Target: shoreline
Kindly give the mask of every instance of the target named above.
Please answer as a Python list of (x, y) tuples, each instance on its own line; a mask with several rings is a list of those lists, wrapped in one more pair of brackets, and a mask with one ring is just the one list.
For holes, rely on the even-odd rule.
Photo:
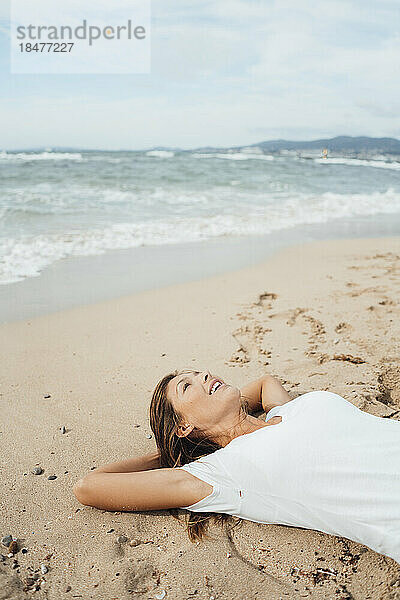
[[(251, 597), (323, 600), (340, 596), (390, 600), (399, 566), (395, 561), (350, 540), (311, 530), (243, 521), (233, 532), (231, 542), (218, 527), (211, 527), (212, 539), (198, 545), (190, 544), (183, 525), (165, 511), (107, 512), (78, 504), (71, 491), (76, 481), (95, 466), (155, 451), (155, 446), (147, 418), (152, 391), (161, 377), (177, 368), (205, 368), (238, 388), (267, 372), (278, 377), (292, 398), (317, 389), (334, 391), (372, 415), (400, 420), (400, 236), (383, 238), (349, 239), (307, 243), (288, 247), (260, 263), (239, 270), (40, 316), (34, 319), (0, 325), (2, 403), (3, 493), (0, 498), (4, 535), (15, 535), (29, 551), (17, 554), (19, 569), (12, 569), (13, 558), (6, 558), (0, 566), (0, 584), (17, 598), (27, 576), (39, 572), (41, 590), (49, 598), (64, 600), (76, 595), (97, 600), (108, 598), (153, 598), (165, 592), (166, 598), (209, 600), (210, 594), (222, 600), (249, 597), (248, 580), (252, 581)], [(31, 474), (35, 465), (45, 469), (41, 476)], [(128, 537), (126, 545), (116, 542), (119, 535)], [(40, 564), (48, 566), (48, 573), (40, 576)]]
[(257, 265), (285, 248), (312, 241), (367, 238), (400, 235), (400, 219), (390, 219), (390, 215), (375, 215), (374, 217), (335, 219), (327, 223), (310, 224), (277, 231), (267, 235), (214, 238), (199, 242), (137, 247), (125, 250), (114, 250), (101, 255), (66, 258), (57, 261), (49, 266), (37, 277), (30, 277), (18, 282), (0, 285), (0, 323), (19, 321), (80, 306), (94, 304), (147, 290), (158, 289), (176, 284), (194, 281)]

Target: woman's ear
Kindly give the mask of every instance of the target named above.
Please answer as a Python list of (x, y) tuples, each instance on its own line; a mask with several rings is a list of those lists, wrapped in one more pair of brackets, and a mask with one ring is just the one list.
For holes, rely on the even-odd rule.
[(179, 437), (187, 437), (191, 432), (194, 428), (194, 426), (189, 424), (181, 424), (177, 426), (176, 431), (176, 435)]

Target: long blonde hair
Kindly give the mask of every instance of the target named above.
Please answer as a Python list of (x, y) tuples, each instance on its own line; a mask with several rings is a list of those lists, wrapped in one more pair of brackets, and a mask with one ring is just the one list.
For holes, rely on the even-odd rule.
[[(162, 377), (154, 389), (150, 406), (150, 425), (153, 432), (160, 456), (160, 466), (166, 468), (180, 467), (201, 457), (212, 453), (221, 448), (219, 444), (198, 432), (195, 438), (191, 433), (185, 437), (179, 437), (176, 433), (176, 429), (182, 420), (167, 395), (167, 388), (169, 381), (181, 373), (177, 370)], [(227, 514), (211, 513), (203, 513), (187, 511), (188, 515), (186, 519), (186, 526), (189, 539), (193, 542), (199, 541), (205, 537), (210, 537), (206, 532), (211, 521), (222, 526), (234, 527), (242, 521)], [(241, 409), (246, 416), (248, 412), (248, 401), (241, 395)], [(172, 516), (179, 519), (178, 509), (169, 509)]]

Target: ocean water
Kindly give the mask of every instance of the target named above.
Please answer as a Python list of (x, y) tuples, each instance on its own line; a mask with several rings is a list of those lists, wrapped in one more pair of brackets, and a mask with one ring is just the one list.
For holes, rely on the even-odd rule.
[(115, 250), (147, 245), (173, 244), (231, 236), (263, 235), (303, 225), (325, 223), (338, 219), (386, 214), (400, 223), (400, 157), (374, 156), (359, 158), (335, 156), (324, 159), (318, 156), (306, 157), (291, 153), (266, 155), (255, 148), (239, 152), (174, 152), (170, 151), (116, 152), (0, 152), (0, 284), (6, 284), (37, 276), (49, 265), (63, 257), (96, 255)]

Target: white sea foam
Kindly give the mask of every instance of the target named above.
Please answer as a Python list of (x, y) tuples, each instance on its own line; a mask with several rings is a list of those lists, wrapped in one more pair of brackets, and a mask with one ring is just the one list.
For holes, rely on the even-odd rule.
[(358, 166), (380, 168), (387, 169), (400, 170), (400, 162), (396, 161), (378, 160), (362, 159), (358, 159), (335, 157), (330, 158), (318, 158), (314, 159), (317, 163), (330, 165), (335, 164), (345, 165), (352, 166)]
[(3, 151), (0, 154), (0, 160), (14, 160), (18, 161), (57, 160), (83, 160), (82, 154), (78, 153), (64, 153), (50, 152), (46, 151), (39, 153), (28, 153), (24, 152), (18, 153), (10, 153)]
[(170, 158), (174, 157), (175, 153), (173, 151), (157, 150), (154, 150), (146, 152), (146, 156), (152, 157), (163, 158)]
[[(369, 194), (340, 194), (327, 192), (323, 194), (298, 194), (291, 196), (268, 198), (263, 202), (254, 203), (249, 196), (249, 202), (234, 202), (229, 207), (229, 214), (225, 208), (224, 213), (199, 215), (192, 213), (156, 220), (151, 220), (134, 223), (121, 223), (102, 228), (29, 236), (0, 238), (0, 283), (9, 283), (39, 275), (43, 268), (64, 257), (96, 255), (115, 249), (124, 249), (147, 245), (158, 245), (197, 241), (223, 236), (236, 235), (257, 235), (285, 229), (298, 225), (327, 222), (340, 217), (366, 216), (382, 213), (391, 214), (400, 213), (400, 194), (391, 188), (384, 192), (376, 192)], [(209, 202), (209, 197), (199, 201)], [(159, 194), (163, 193), (160, 187)]]
[(263, 149), (258, 146), (250, 146), (248, 147), (242, 147), (240, 150), (241, 153), (256, 155), (262, 155), (263, 153)]
[(259, 160), (273, 161), (275, 156), (264, 154), (245, 152), (236, 152), (234, 153), (192, 153), (191, 156), (195, 158), (218, 158), (238, 161), (243, 160), (250, 160), (254, 159)]

